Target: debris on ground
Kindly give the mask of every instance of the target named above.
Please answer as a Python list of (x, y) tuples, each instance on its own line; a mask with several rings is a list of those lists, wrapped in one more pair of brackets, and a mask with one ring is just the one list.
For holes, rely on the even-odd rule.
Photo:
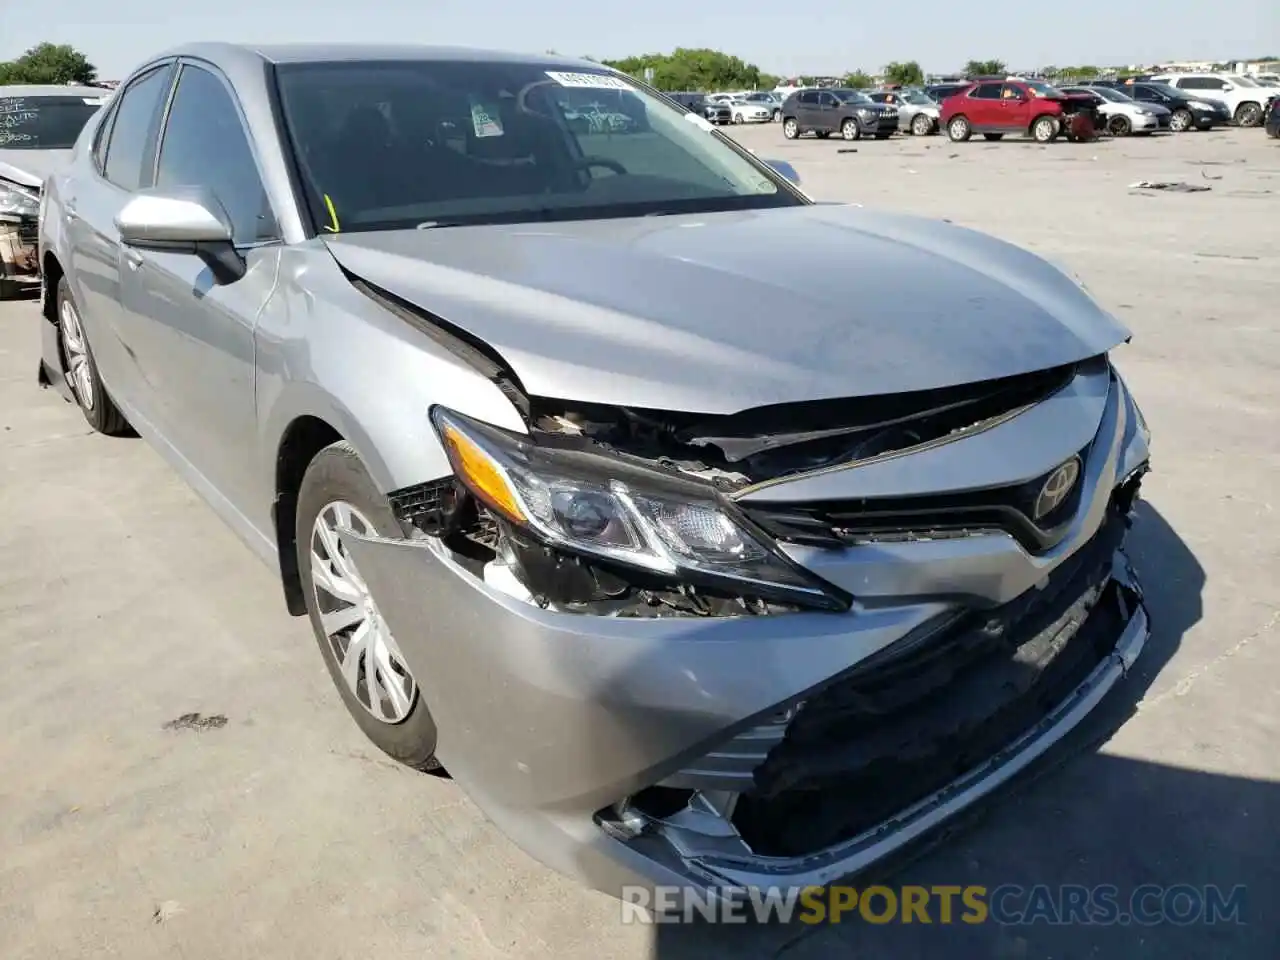
[(1159, 190), (1173, 192), (1204, 192), (1213, 189), (1206, 185), (1191, 184), (1183, 181), (1144, 181), (1130, 183), (1130, 189), (1153, 190)]
[(222, 728), (227, 724), (228, 720), (226, 716), (219, 714), (205, 717), (198, 713), (187, 713), (162, 725), (165, 730), (178, 730), (191, 729), (199, 731)]
[(159, 903), (154, 910), (152, 919), (154, 923), (161, 924), (166, 922), (178, 914), (184, 912), (182, 907), (177, 901), (171, 900), (167, 900)]
[(856, 153), (858, 152), (857, 148), (839, 148), (836, 152), (840, 154), (851, 153)]

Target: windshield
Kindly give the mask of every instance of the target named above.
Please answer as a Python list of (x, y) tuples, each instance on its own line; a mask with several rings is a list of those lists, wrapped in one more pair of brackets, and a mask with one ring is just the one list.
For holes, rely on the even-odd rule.
[(0, 149), (58, 150), (71, 148), (88, 120), (101, 107), (101, 99), (62, 95), (17, 97), (0, 95)]
[(464, 61), (358, 61), (279, 65), (277, 72), (282, 108), (314, 222), (329, 233), (450, 225), (703, 212), (800, 205), (806, 201), (724, 137), (710, 131), (704, 119), (676, 109), (613, 73), (549, 71), (538, 64)]
[(1250, 78), (1243, 76), (1233, 76), (1230, 81), (1242, 87), (1255, 88), (1260, 85)]
[(1094, 93), (1107, 100), (1114, 102), (1132, 102), (1132, 98), (1115, 89), (1107, 87), (1098, 86), (1087, 88), (1088, 92)]
[(904, 102), (915, 105), (931, 105), (934, 101), (925, 93), (918, 91), (905, 91), (899, 95)]

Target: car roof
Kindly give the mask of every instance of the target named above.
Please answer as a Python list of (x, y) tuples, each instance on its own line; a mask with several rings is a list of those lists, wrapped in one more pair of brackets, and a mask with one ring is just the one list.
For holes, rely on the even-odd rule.
[(196, 42), (169, 49), (150, 60), (181, 56), (204, 59), (217, 64), (231, 64), (245, 66), (264, 61), (275, 64), (347, 61), (451, 61), (521, 63), (578, 69), (611, 69), (593, 61), (550, 54), (532, 54), (459, 46), (444, 46), (400, 44), (348, 43), (239, 44), (216, 42)]
[(43, 97), (54, 96), (95, 98), (106, 99), (114, 92), (105, 88), (81, 86), (73, 86), (53, 84), (41, 84), (39, 85), (8, 85), (0, 86), (0, 95), (7, 98), (14, 97)]

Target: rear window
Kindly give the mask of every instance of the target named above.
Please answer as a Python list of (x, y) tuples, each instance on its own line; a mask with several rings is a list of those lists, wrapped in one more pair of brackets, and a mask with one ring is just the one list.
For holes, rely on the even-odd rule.
[(88, 120), (100, 109), (103, 99), (77, 96), (0, 96), (0, 149), (20, 149), (43, 150), (70, 149)]

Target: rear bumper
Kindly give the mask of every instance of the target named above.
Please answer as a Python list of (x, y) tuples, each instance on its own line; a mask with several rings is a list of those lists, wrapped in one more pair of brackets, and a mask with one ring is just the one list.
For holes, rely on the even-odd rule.
[[(1075, 728), (1127, 671), (1141, 650), (1149, 629), (1136, 582), (1122, 552), (1116, 550), (1105, 570), (1120, 610), (1097, 639), (1097, 660), (1054, 701), (952, 780), (915, 798), (869, 829), (800, 855), (762, 854), (745, 842), (721, 802), (726, 794), (751, 794), (763, 763), (806, 715), (804, 704), (904, 638), (917, 637), (957, 610), (956, 594), (981, 595), (998, 604), (1026, 594), (1093, 540), (1111, 513), (1114, 489), (1147, 461), (1145, 428), (1122, 383), (1115, 379), (1097, 424), (1097, 456), (1088, 464), (1087, 485), (1070, 532), (1052, 551), (1032, 556), (1007, 534), (848, 548), (850, 562), (878, 560), (882, 599), (841, 614), (797, 613), (772, 616), (613, 618), (543, 609), (469, 573), (434, 539), (381, 539), (343, 533), (343, 539), (378, 601), (438, 726), (438, 757), (485, 814), (529, 853), (554, 868), (617, 896), (628, 885), (764, 886), (824, 884), (859, 871), (924, 835), (1005, 783)], [(664, 813), (631, 800), (654, 787), (669, 791), (693, 791), (685, 808)]]

